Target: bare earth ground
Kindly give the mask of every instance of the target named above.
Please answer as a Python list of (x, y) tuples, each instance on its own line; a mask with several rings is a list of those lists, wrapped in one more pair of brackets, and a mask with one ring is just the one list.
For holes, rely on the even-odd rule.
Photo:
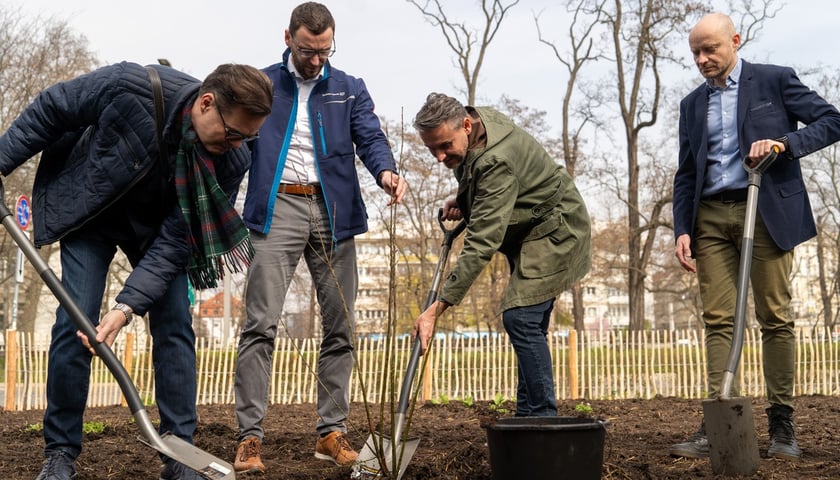
[[(670, 398), (658, 398), (650, 400), (591, 401), (595, 416), (608, 419), (603, 479), (716, 479), (708, 460), (671, 459), (666, 453), (670, 444), (681, 441), (698, 427), (702, 413), (701, 401)], [(492, 417), (487, 401), (468, 407), (454, 400), (446, 405), (427, 404), (417, 408), (410, 433), (421, 437), (421, 443), (404, 476), (403, 480), (491, 480), (485, 430), (480, 426)], [(840, 423), (840, 397), (813, 396), (797, 398), (795, 402), (798, 438), (804, 453), (800, 461), (793, 462), (764, 458), (768, 441), (763, 401), (753, 400), (753, 410), (762, 458), (759, 470), (751, 479), (840, 479), (840, 446), (838, 442)], [(86, 435), (83, 454), (78, 458), (79, 480), (106, 479), (156, 479), (161, 467), (156, 452), (137, 441), (139, 432), (128, 409), (114, 406), (87, 410), (86, 420), (107, 423), (105, 433)], [(314, 405), (271, 405), (264, 425), (266, 432), (263, 457), (269, 471), (264, 475), (245, 477), (263, 479), (320, 480), (350, 479), (350, 470), (314, 459)], [(27, 427), (41, 421), (42, 411), (0, 412), (0, 479), (34, 479), (41, 467), (43, 444), (42, 433), (27, 431)], [(236, 441), (235, 418), (232, 405), (199, 406), (200, 421), (195, 440), (198, 447), (232, 463)], [(354, 404), (351, 411), (352, 430), (349, 437), (357, 449), (368, 436), (363, 404)], [(573, 415), (574, 401), (561, 403), (561, 415)], [(158, 413), (150, 408), (150, 414), (154, 420)]]

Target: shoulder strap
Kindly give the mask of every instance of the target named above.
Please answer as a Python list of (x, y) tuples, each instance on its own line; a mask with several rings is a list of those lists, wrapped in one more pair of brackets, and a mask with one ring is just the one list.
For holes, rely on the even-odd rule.
[(163, 130), (165, 123), (164, 99), (160, 77), (156, 69), (150, 66), (146, 66), (151, 82), (155, 112), (155, 119), (157, 140), (159, 151), (159, 157), (158, 159), (160, 171), (161, 185), (161, 194), (160, 199), (162, 212), (167, 201), (167, 186), (169, 182), (169, 158), (167, 145), (163, 137)]
[(165, 120), (164, 113), (164, 103), (161, 80), (156, 69), (148, 65), (145, 70), (147, 70), (151, 81), (155, 111), (156, 123), (157, 140), (159, 148), (161, 160), (164, 164), (167, 162), (168, 156), (166, 145), (163, 139), (163, 128)]

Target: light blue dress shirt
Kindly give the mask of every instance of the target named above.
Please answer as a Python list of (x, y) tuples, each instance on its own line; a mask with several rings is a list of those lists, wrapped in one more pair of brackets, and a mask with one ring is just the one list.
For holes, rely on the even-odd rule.
[(717, 87), (713, 85), (711, 80), (707, 81), (709, 91), (707, 116), (708, 134), (707, 163), (702, 194), (703, 197), (724, 191), (746, 188), (748, 184), (748, 175), (743, 167), (739, 143), (737, 123), (737, 114), (739, 79), (742, 67), (742, 62), (739, 58), (734, 69), (727, 78), (725, 88)]

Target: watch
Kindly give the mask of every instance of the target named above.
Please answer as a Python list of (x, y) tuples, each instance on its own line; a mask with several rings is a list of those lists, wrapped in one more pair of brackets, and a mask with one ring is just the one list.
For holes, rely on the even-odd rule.
[(793, 154), (790, 150), (789, 140), (787, 135), (784, 135), (774, 140), (783, 144), (785, 151), (782, 153), (789, 158), (793, 158)]
[(133, 319), (133, 311), (131, 307), (123, 303), (117, 303), (112, 307), (112, 311), (116, 310), (120, 311), (124, 314), (126, 321), (125, 326), (129, 326)]

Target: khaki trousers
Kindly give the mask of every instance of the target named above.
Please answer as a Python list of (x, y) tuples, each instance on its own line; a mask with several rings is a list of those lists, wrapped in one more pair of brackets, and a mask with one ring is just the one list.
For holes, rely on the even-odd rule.
[[(700, 203), (696, 226), (696, 261), (703, 312), (707, 358), (709, 397), (715, 397), (719, 394), (726, 361), (731, 343), (736, 301), (737, 281), (746, 207), (746, 202), (725, 203), (720, 201), (705, 200)], [(757, 320), (761, 328), (763, 351), (763, 365), (767, 397), (770, 404), (792, 406), (795, 360), (794, 324), (789, 311), (791, 297), (790, 278), (793, 260), (793, 250), (783, 251), (776, 246), (759, 215), (757, 215), (750, 277)], [(738, 395), (737, 381), (733, 387), (732, 396)]]

